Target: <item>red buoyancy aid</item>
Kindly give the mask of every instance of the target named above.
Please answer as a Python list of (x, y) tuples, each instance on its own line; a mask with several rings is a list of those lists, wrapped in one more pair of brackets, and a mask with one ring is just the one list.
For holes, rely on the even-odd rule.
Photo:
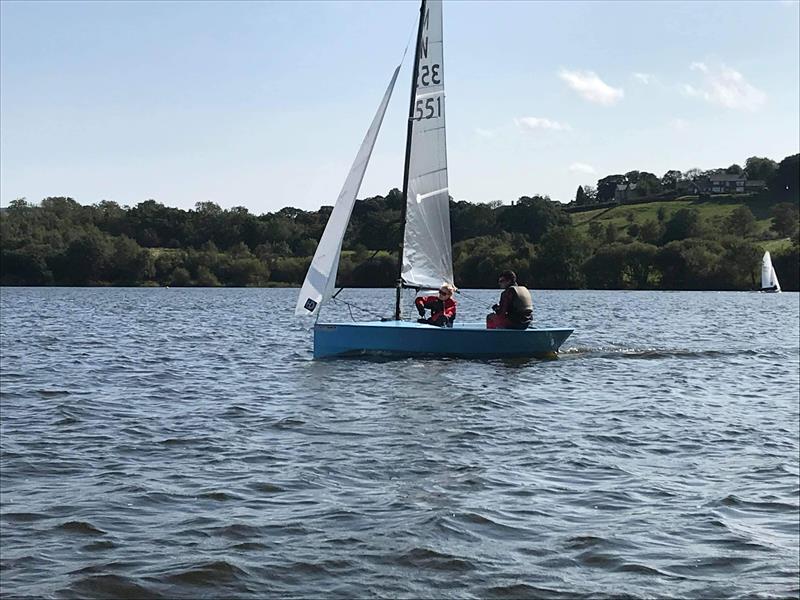
[(456, 316), (456, 302), (450, 297), (443, 301), (437, 296), (423, 296), (415, 298), (415, 304), (418, 308), (421, 307), (432, 310), (431, 320), (435, 321), (442, 316), (447, 317), (451, 322)]

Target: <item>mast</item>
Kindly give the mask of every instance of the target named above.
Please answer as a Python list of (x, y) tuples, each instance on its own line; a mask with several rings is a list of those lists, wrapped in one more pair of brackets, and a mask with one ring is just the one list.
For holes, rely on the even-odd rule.
[(401, 214), (401, 234), (397, 267), (395, 320), (401, 320), (401, 295), (403, 283), (402, 277), (403, 255), (403, 240), (405, 236), (407, 201), (408, 203), (408, 183), (411, 152), (411, 142), (414, 123), (413, 119), (417, 89), (420, 49), (423, 32), (426, 4), (426, 0), (421, 1), (419, 24), (415, 50), (408, 121), (403, 183)]

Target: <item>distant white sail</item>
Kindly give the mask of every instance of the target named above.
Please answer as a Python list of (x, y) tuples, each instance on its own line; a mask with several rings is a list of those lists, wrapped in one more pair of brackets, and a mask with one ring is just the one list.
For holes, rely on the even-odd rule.
[(441, 0), (429, 0), (424, 7), (420, 40), (417, 83), (412, 119), (407, 190), (406, 216), (401, 277), (407, 285), (434, 288), (445, 282), (453, 282), (452, 252), (450, 227), (445, 120), (442, 19)]
[(400, 69), (400, 64), (395, 70), (381, 102), (364, 139), (330, 216), (302, 286), (296, 307), (295, 315), (314, 315), (318, 313), (323, 302), (331, 297), (335, 284), (342, 244), (355, 201), (359, 190)]
[(774, 288), (777, 291), (781, 291), (779, 282), (772, 263), (769, 251), (766, 251), (762, 259), (761, 282), (761, 288), (765, 290)]

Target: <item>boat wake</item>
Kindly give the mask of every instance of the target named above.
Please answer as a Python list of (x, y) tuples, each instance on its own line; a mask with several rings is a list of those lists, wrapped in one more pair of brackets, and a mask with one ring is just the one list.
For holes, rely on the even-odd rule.
[(614, 359), (637, 359), (650, 360), (674, 358), (679, 359), (697, 359), (743, 357), (782, 357), (782, 353), (773, 349), (746, 349), (724, 350), (697, 350), (682, 348), (669, 348), (647, 347), (643, 348), (616, 346), (606, 346), (590, 347), (581, 346), (562, 349), (559, 353), (559, 358), (591, 358)]

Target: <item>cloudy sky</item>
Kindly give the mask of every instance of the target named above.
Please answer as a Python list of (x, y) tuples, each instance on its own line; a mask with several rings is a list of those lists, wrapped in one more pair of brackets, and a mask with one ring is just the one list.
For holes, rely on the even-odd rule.
[[(45, 196), (68, 195), (87, 205), (105, 199), (131, 205), (150, 198), (187, 209), (199, 201), (214, 201), (224, 207), (244, 206), (257, 214), (290, 205), (309, 210), (334, 201), (393, 70), (414, 28), (417, 2), (1, 2), (0, 9), (0, 205), (22, 196), (36, 202)], [(662, 174), (667, 170), (726, 166), (755, 155), (781, 159), (800, 150), (800, 15), (797, 1), (747, 2), (444, 2), (445, 74), (451, 195), (471, 202), (506, 201), (538, 193), (569, 202), (579, 184), (595, 183), (599, 176), (636, 169)], [(407, 58), (359, 197), (380, 194), (401, 185), (410, 62)]]

